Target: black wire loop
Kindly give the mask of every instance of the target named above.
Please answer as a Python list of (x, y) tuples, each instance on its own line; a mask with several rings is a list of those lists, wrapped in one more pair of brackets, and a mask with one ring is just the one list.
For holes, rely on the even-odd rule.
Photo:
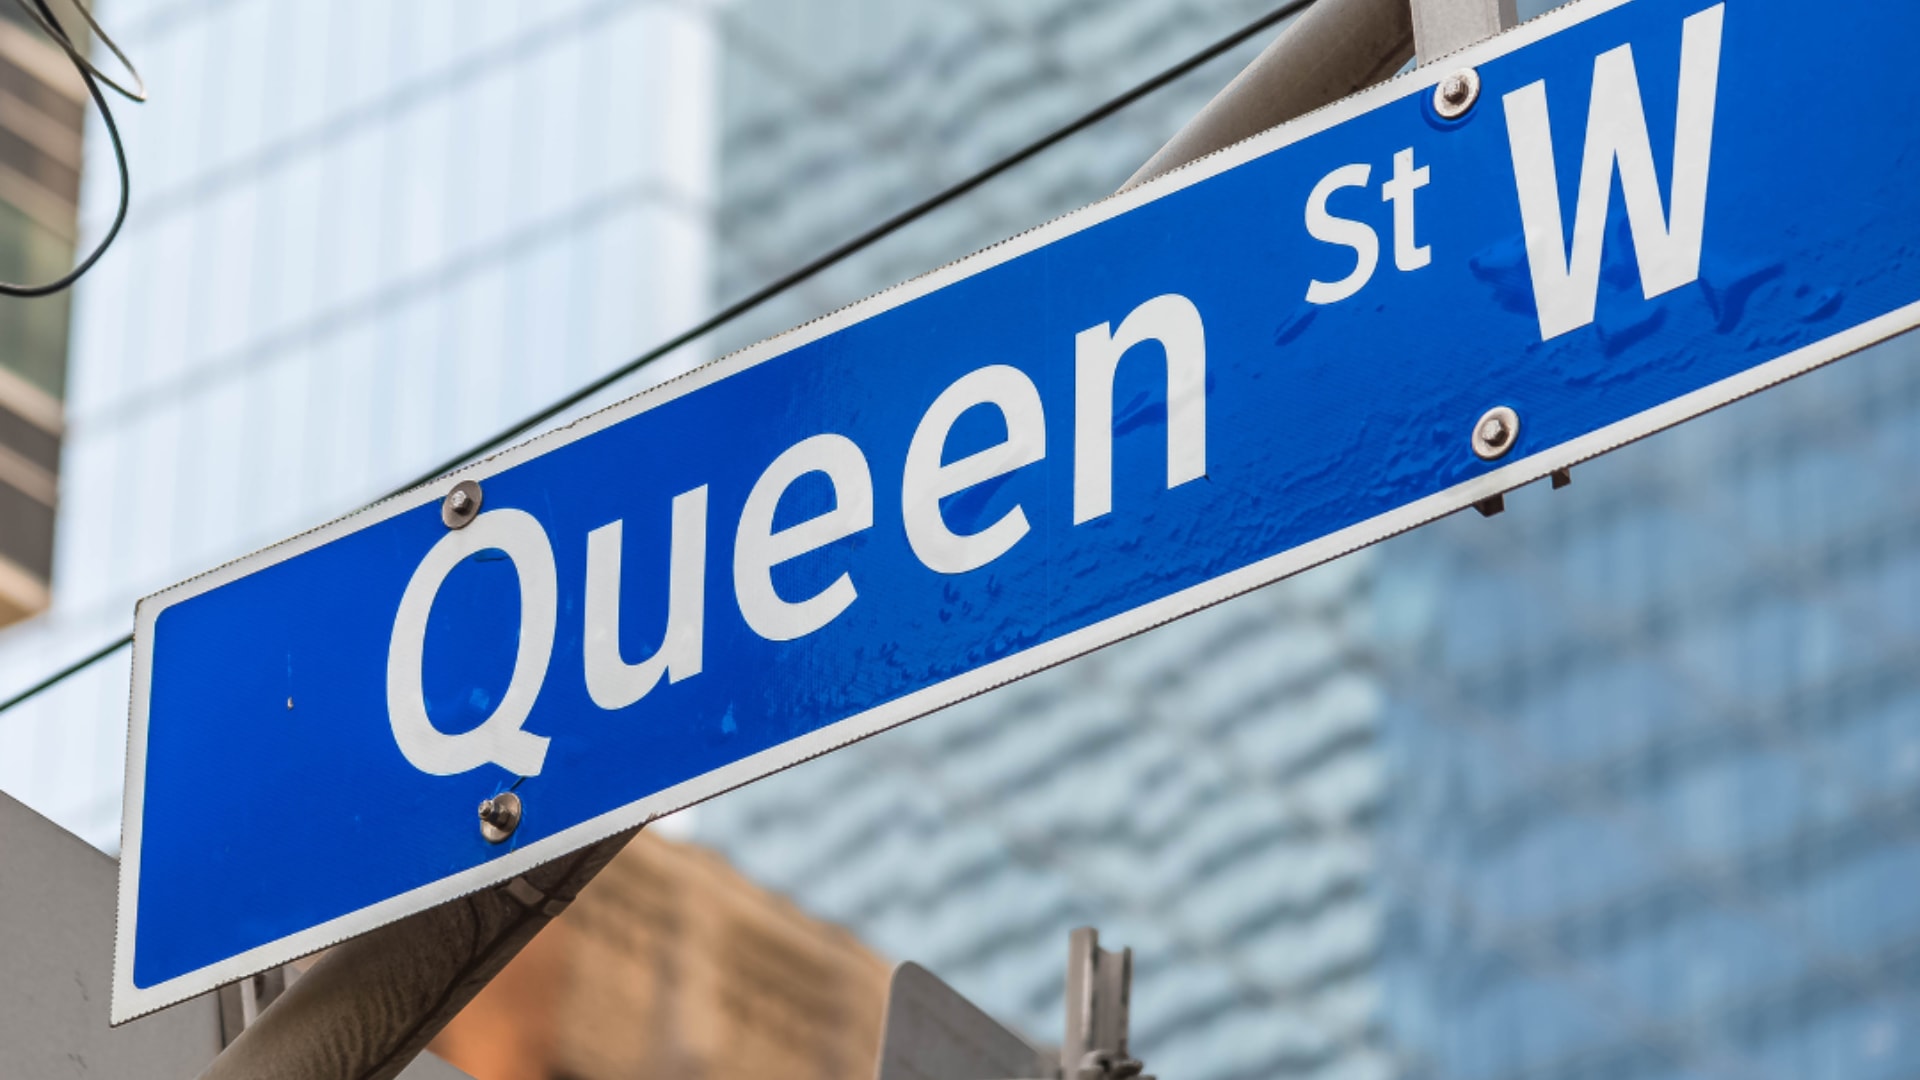
[(59, 21), (43, 0), (16, 0), (19, 6), (43, 28), (73, 61), (93, 100), (99, 109), (114, 151), (120, 193), (114, 219), (98, 245), (69, 272), (53, 282), (40, 285), (24, 285), (0, 282), (0, 296), (29, 299), (49, 296), (69, 288), (94, 266), (116, 239), (127, 217), (130, 195), (129, 172), (122, 137), (100, 86), (101, 81), (136, 102), (145, 101), (145, 84), (118, 47), (104, 34), (84, 4), (74, 0), (74, 4), (101, 39), (127, 67), (141, 88), (137, 97), (103, 75), (80, 53)]

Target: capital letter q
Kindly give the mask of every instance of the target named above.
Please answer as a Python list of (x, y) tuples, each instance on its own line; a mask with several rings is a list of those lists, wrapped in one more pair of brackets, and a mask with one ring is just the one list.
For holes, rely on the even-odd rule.
[[(542, 769), (549, 739), (522, 730), (546, 677), (553, 643), (557, 608), (557, 575), (551, 545), (539, 521), (521, 510), (501, 509), (481, 514), (465, 528), (446, 534), (426, 555), (409, 581), (396, 615), (389, 651), (386, 688), (389, 723), (400, 751), (413, 766), (430, 775), (456, 775), (492, 762), (522, 777), (537, 775)], [(517, 571), (521, 600), (521, 621), (518, 648), (509, 687), (491, 716), (470, 731), (450, 735), (435, 728), (428, 717), (421, 680), (426, 628), (432, 604), (447, 575), (466, 557), (489, 548), (507, 554)]]

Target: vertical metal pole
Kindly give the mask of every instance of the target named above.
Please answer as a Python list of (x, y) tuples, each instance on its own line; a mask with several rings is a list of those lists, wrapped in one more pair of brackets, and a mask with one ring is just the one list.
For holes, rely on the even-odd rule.
[(1419, 63), (1423, 65), (1476, 43), (1515, 25), (1517, 21), (1516, 0), (1410, 0), (1415, 49)]
[(1130, 948), (1115, 952), (1099, 948), (1097, 930), (1082, 927), (1071, 932), (1067, 976), (1067, 1011), (1065, 1037), (1061, 1053), (1062, 1073), (1066, 1080), (1103, 1080), (1140, 1076), (1141, 1064), (1129, 1058), (1128, 1043), (1132, 954)]

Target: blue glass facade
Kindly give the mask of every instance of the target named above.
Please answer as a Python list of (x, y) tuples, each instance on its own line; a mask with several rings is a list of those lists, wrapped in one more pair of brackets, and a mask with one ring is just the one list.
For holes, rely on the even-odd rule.
[(1901, 469), (1920, 449), (1920, 343), (1909, 336), (1584, 467), (1563, 492), (1524, 492), (1494, 521), (1452, 519), (1382, 547), (1376, 558), (1377, 661), (1387, 695), (1380, 721), (1392, 810), (1382, 818), (1383, 943), (1397, 1037), (1424, 1077), (1895, 1077), (1920, 1073), (1920, 919), (1909, 900), (1920, 888), (1920, 652), (1920, 511)]

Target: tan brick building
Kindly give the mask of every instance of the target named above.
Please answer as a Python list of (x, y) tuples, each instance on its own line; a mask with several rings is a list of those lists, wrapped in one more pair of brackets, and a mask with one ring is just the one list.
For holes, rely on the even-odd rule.
[(873, 1073), (889, 965), (844, 930), (808, 917), (784, 899), (751, 883), (710, 851), (643, 834), (447, 1028), (432, 1049), (479, 1080), (720, 1080), (733, 1077), (778, 1076), (785, 1080), (864, 1080)]

